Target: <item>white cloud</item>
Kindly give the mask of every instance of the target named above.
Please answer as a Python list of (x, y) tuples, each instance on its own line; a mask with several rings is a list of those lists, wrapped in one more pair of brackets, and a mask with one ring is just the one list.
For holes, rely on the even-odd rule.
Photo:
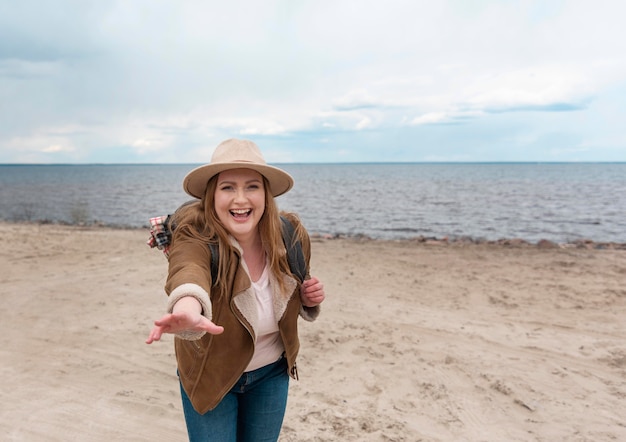
[[(580, 1), (556, 2), (526, 1), (436, 2), (391, 0), (387, 2), (275, 1), (260, 3), (186, 1), (86, 2), (65, 0), (52, 4), (23, 0), (0, 19), (0, 101), (11, 104), (0, 109), (0, 161), (12, 161), (20, 155), (55, 146), (75, 146), (75, 150), (62, 152), (77, 161), (88, 161), (96, 152), (115, 146), (134, 155), (133, 160), (194, 161), (226, 136), (265, 137), (297, 137), (303, 145), (317, 145), (321, 139), (337, 153), (352, 135), (366, 149), (368, 132), (402, 133), (407, 146), (430, 126), (448, 125), (444, 140), (462, 150), (460, 126), (481, 125), (481, 130), (510, 130), (486, 123), (506, 112), (510, 126), (525, 126), (528, 133), (544, 132), (543, 116), (550, 111), (578, 110), (569, 114), (596, 111), (593, 105), (601, 96), (612, 101), (619, 114), (614, 123), (601, 129), (614, 139), (625, 116), (624, 98), (607, 91), (626, 82), (626, 35), (622, 23), (626, 4), (613, 1)], [(600, 139), (597, 126), (572, 124), (573, 117), (552, 118), (562, 132), (579, 131), (585, 140)], [(381, 149), (368, 155), (386, 159), (386, 152), (372, 136), (370, 149)], [(533, 113), (535, 120), (521, 115)]]
[(46, 153), (51, 153), (68, 152), (72, 152), (74, 149), (71, 147), (59, 145), (49, 145), (51, 146), (46, 147), (41, 150), (41, 152)]
[(333, 107), (337, 110), (341, 111), (375, 107), (382, 105), (381, 101), (376, 99), (369, 94), (366, 90), (361, 89), (359, 90), (351, 90), (345, 95), (334, 100), (333, 101)]
[(414, 126), (433, 124), (457, 124), (467, 122), (475, 118), (483, 116), (484, 112), (479, 110), (467, 111), (451, 110), (453, 111), (435, 112), (427, 113), (413, 118), (408, 124)]
[(543, 67), (530, 67), (518, 70), (504, 72), (491, 76), (487, 76), (479, 79), (469, 86), (466, 92), (466, 104), (471, 108), (489, 111), (502, 111), (534, 108), (548, 110), (552, 107), (566, 106), (573, 109), (581, 107), (595, 95), (596, 91), (592, 77), (577, 70), (576, 66), (547, 66)]
[(0, 151), (0, 162), (4, 162), (7, 155), (16, 163), (51, 162), (63, 162), (68, 160), (68, 154), (72, 155), (77, 151), (71, 139), (61, 136), (40, 133), (26, 137), (15, 137), (5, 140)]
[(274, 135), (281, 134), (285, 132), (285, 128), (283, 126), (272, 120), (266, 120), (258, 119), (254, 121), (241, 121), (238, 125), (243, 127), (237, 131), (242, 135)]
[(363, 117), (357, 124), (355, 128), (358, 130), (362, 130), (368, 128), (372, 126), (372, 121), (369, 117), (365, 116), (367, 117)]
[(452, 115), (444, 112), (432, 112), (430, 113), (424, 114), (414, 118), (410, 123), (412, 125), (431, 124), (435, 124), (447, 122), (451, 121)]

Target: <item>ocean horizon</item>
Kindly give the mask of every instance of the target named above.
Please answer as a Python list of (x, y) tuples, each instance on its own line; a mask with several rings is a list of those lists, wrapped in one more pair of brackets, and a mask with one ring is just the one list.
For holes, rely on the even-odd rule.
[[(418, 237), (453, 238), (470, 238), (478, 240), (522, 239), (533, 243), (543, 239), (561, 243), (584, 239), (599, 242), (626, 242), (626, 162), (432, 162), (270, 163), (285, 170), (294, 177), (295, 187), (276, 201), (283, 210), (297, 212), (310, 233), (351, 236), (365, 236), (377, 239), (402, 239)], [(150, 217), (173, 212), (180, 204), (191, 199), (182, 191), (182, 181), (186, 173), (203, 163), (158, 164), (148, 163), (120, 164), (0, 164), (0, 219), (7, 221), (30, 221), (87, 224), (95, 223), (119, 227), (146, 227)]]
[[(427, 165), (431, 164), (442, 165), (473, 165), (508, 164), (513, 165), (518, 164), (522, 165), (533, 164), (615, 164), (626, 164), (626, 161), (350, 161), (348, 162), (271, 162), (267, 164), (279, 167), (293, 165), (421, 165), (419, 164)], [(5, 166), (9, 167), (16, 166), (186, 166), (197, 167), (207, 163), (184, 162), (176, 163), (169, 162), (167, 163), (156, 162), (152, 163), (140, 162), (103, 162), (77, 163), (0, 163), (0, 166)]]

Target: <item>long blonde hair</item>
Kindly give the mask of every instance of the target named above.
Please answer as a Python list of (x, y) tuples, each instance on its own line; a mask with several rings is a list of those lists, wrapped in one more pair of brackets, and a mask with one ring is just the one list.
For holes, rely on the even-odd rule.
[[(214, 201), (218, 175), (214, 175), (208, 182), (203, 199), (191, 202), (180, 207), (173, 216), (173, 222), (176, 226), (173, 234), (172, 243), (181, 235), (191, 237), (207, 244), (211, 242), (218, 244), (219, 256), (219, 265), (215, 284), (219, 289), (220, 296), (226, 296), (227, 294), (230, 267), (227, 263), (236, 258), (236, 252), (229, 240), (229, 233), (218, 217), (215, 207)], [(291, 274), (287, 259), (285, 246), (282, 239), (280, 214), (274, 198), (270, 191), (268, 180), (263, 176), (265, 199), (265, 209), (258, 226), (263, 248), (268, 258), (271, 273), (274, 275), (279, 284), (281, 292), (285, 290), (282, 273)], [(294, 214), (288, 215), (295, 218)]]

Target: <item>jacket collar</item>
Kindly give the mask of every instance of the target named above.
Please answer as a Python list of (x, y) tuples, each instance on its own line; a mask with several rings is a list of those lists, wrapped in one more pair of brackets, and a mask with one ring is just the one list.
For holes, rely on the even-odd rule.
[[(243, 251), (241, 247), (234, 237), (230, 236), (229, 239), (231, 244), (237, 252), (237, 262), (231, 263), (230, 271), (235, 273), (233, 285), (232, 298), (244, 316), (251, 324), (253, 328), (256, 328), (256, 306), (256, 302), (248, 267), (243, 259)], [(279, 283), (270, 270), (269, 275), (272, 293), (275, 317), (279, 321), (285, 312), (288, 303), (297, 287), (298, 283), (296, 279), (286, 274), (282, 275), (285, 291), (281, 292)]]

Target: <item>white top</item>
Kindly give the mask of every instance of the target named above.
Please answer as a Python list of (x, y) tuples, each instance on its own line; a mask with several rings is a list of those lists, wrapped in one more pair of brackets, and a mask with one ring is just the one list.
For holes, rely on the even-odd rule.
[(277, 320), (274, 313), (272, 291), (270, 285), (268, 270), (269, 267), (267, 263), (261, 276), (258, 281), (252, 283), (257, 303), (258, 321), (259, 319), (255, 347), (255, 351), (253, 357), (245, 371), (252, 371), (277, 361), (284, 351), (284, 346), (280, 337)]

